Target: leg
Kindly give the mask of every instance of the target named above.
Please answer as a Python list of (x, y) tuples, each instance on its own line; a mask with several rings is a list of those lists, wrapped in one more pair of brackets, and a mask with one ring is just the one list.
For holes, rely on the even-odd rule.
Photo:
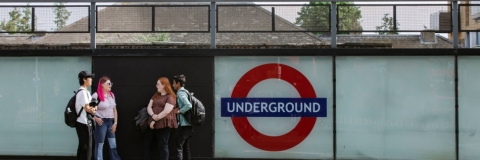
[(158, 145), (160, 152), (159, 150), (160, 155), (160, 159), (163, 160), (168, 160), (169, 156), (168, 141), (170, 133), (170, 128), (164, 128), (162, 129), (157, 129), (155, 130), (157, 138)]
[(110, 149), (109, 151), (110, 155), (110, 159), (115, 160), (121, 160), (120, 156), (118, 154), (116, 144), (116, 138), (114, 133), (112, 133), (111, 127), (112, 129), (114, 119), (109, 119), (108, 122), (109, 120), (107, 127), (108, 127), (107, 134), (107, 138), (109, 143)]
[(193, 133), (193, 127), (189, 126), (185, 127), (184, 128), (184, 134), (186, 138), (184, 143), (183, 144), (183, 160), (190, 160), (191, 157), (190, 152), (190, 147), (189, 143), (192, 137)]
[(102, 119), (104, 122), (101, 126), (97, 123), (95, 122), (96, 126), (97, 125), (94, 132), (95, 143), (94, 148), (95, 146), (94, 153), (94, 159), (97, 160), (103, 160), (103, 146), (105, 141), (105, 137), (108, 131), (107, 130), (108, 127), (105, 121), (106, 120), (102, 118)]
[(88, 160), (91, 160), (93, 155), (92, 153), (93, 149), (93, 130), (92, 126), (87, 126), (88, 130), (88, 139), (87, 154)]
[(154, 136), (154, 131), (150, 129), (148, 129), (148, 130), (145, 134), (143, 140), (143, 148), (144, 156), (144, 160), (150, 160), (150, 146), (153, 139), (155, 135)]
[(88, 142), (89, 138), (88, 129), (87, 125), (77, 122), (76, 125), (76, 130), (79, 141), (79, 143), (77, 151), (77, 159), (80, 160), (88, 160), (87, 156)]
[(190, 126), (182, 126), (178, 128), (177, 137), (176, 148), (177, 156), (177, 160), (189, 159), (190, 158), (189, 141), (193, 131), (193, 128)]
[(182, 160), (183, 158), (183, 145), (185, 141), (185, 139), (183, 137), (183, 127), (179, 126), (177, 130), (176, 139), (176, 159), (178, 160)]

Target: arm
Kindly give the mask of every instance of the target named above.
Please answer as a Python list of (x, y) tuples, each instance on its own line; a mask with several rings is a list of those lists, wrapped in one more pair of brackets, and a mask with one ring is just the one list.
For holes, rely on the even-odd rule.
[[(97, 99), (99, 102), (100, 100), (98, 98), (98, 94), (95, 92), (92, 96), (91, 95), (92, 99)], [(95, 112), (94, 117), (94, 118), (96, 121), (98, 116), (99, 117)], [(101, 118), (100, 119), (101, 121)]]
[(86, 105), (85, 103), (84, 110), (87, 112), (93, 114), (95, 114), (96, 110), (94, 108), (90, 107), (88, 103)]
[(152, 107), (153, 100), (150, 100), (148, 106), (147, 107), (147, 111), (150, 116), (153, 116), (154, 114)]
[(168, 115), (173, 109), (174, 107), (172, 104), (166, 103), (165, 108), (162, 112), (157, 115), (156, 118), (161, 119)]
[[(94, 119), (100, 127), (101, 125), (102, 127), (103, 122), (101, 118), (99, 117), (101, 116), (99, 116), (95, 113)], [(92, 96), (92, 98), (98, 99), (98, 94), (96, 93), (95, 92)]]
[(84, 110), (89, 113), (94, 114), (95, 114), (96, 109), (92, 107), (89, 106), (89, 102), (86, 95), (87, 94), (86, 92), (88, 91), (83, 91), (84, 97), (83, 95), (85, 104), (84, 106)]
[(113, 133), (117, 132), (116, 131), (118, 119), (117, 110), (116, 109), (116, 105), (113, 109), (114, 113), (114, 123), (111, 128), (111, 132)]
[(116, 125), (118, 121), (118, 116), (116, 106), (113, 108), (114, 114), (114, 125)]
[(178, 111), (182, 114), (183, 114), (192, 108), (192, 105), (188, 99), (188, 95), (184, 92), (180, 92), (177, 96), (178, 96), (179, 102), (179, 103), (184, 104), (183, 106), (179, 106), (181, 109)]

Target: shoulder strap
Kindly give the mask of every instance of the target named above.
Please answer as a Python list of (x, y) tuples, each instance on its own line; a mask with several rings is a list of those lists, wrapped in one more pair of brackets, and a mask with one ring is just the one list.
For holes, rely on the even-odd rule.
[[(84, 107), (83, 106), (78, 114), (77, 112), (77, 118), (81, 115), (81, 111), (82, 112)], [(77, 94), (82, 90), (84, 89), (79, 89), (75, 94), (75, 98)], [(75, 105), (76, 105), (76, 104), (75, 103)]]
[(83, 111), (83, 106), (80, 111), (81, 112), (77, 114), (77, 118), (80, 116), (82, 111)]
[(179, 90), (182, 92), (186, 93), (188, 98), (191, 103), (192, 99), (192, 98), (189, 92), (185, 90)]

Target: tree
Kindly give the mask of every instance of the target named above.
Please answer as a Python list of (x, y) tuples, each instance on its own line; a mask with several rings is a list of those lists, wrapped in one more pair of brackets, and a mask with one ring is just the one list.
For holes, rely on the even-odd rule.
[[(300, 16), (296, 18), (295, 24), (307, 30), (328, 30), (330, 26), (329, 25), (329, 7), (323, 6), (314, 6), (317, 5), (330, 5), (330, 2), (309, 2), (310, 5), (302, 7), (300, 11), (296, 13)], [(339, 13), (338, 18), (339, 20), (338, 25), (338, 29), (341, 30), (361, 31), (363, 29), (360, 23), (360, 19), (362, 18), (361, 12), (358, 6), (342, 6), (337, 8)], [(353, 4), (353, 2), (337, 2), (338, 6), (339, 5)], [(339, 34), (348, 34), (351, 32), (339, 32)], [(321, 32), (313, 32), (316, 34), (321, 34)]]
[(54, 23), (56, 24), (56, 28), (53, 30), (58, 30), (66, 26), (68, 20), (71, 14), (64, 6), (64, 2), (57, 2), (53, 4), (56, 6), (53, 11), (55, 15), (55, 18)]
[(398, 35), (398, 31), (397, 33), (396, 31), (400, 29), (399, 28), (400, 25), (397, 21), (396, 24), (395, 30), (394, 29), (394, 25), (393, 27), (394, 22), (393, 21), (393, 17), (389, 17), (389, 15), (388, 13), (383, 15), (385, 16), (382, 19), (383, 22), (381, 26), (376, 26), (376, 30), (379, 31), (387, 31), (385, 32), (377, 32), (381, 35)]
[(29, 8), (27, 3), (27, 7), (25, 7), (23, 11), (19, 11), (21, 10), (16, 7), (10, 12), (9, 11), (10, 20), (8, 21), (2, 20), (2, 22), (0, 22), (0, 29), (4, 30), (8, 32), (30, 32), (32, 31), (31, 24), (31, 16), (32, 12), (30, 6)]

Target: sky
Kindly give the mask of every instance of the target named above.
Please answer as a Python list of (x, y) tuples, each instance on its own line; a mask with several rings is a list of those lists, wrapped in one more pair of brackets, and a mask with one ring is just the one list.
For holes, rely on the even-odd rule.
[[(431, 28), (430, 24), (430, 15), (446, 8), (432, 7), (421, 7), (417, 8), (407, 7), (397, 7), (397, 19), (400, 25), (399, 28), (404, 29), (418, 30), (423, 29), (423, 27)], [(391, 13), (391, 7), (361, 7), (360, 9), (365, 17), (360, 20), (364, 30), (373, 30), (382, 23), (381, 19), (385, 13)], [(52, 8), (37, 8), (36, 12), (38, 16), (37, 28), (41, 30), (52, 31), (55, 27), (54, 20), (54, 16)], [(293, 23), (294, 23), (297, 16), (297, 13), (301, 7), (276, 7), (276, 14), (281, 17)], [(448, 1), (399, 1), (397, 2), (355, 2), (355, 4), (448, 4)], [(72, 13), (67, 23), (68, 24), (75, 22), (84, 17), (88, 16), (88, 12), (87, 8), (68, 8)], [(303, 2), (253, 2), (259, 5), (284, 4), (305, 4), (309, 1)], [(13, 9), (0, 9), (0, 21), (9, 18), (8, 13)], [(25, 3), (0, 3), (0, 6), (9, 5), (25, 5)], [(53, 5), (53, 3), (32, 3), (29, 5)], [(91, 5), (88, 3), (67, 3), (67, 5)], [(400, 32), (400, 34), (420, 34), (417, 32)], [(110, 5), (114, 3), (97, 3), (97, 5)], [(365, 32), (362, 34), (377, 34), (373, 32)], [(271, 7), (265, 7), (266, 9), (271, 10)], [(447, 36), (447, 34), (440, 34), (443, 36)]]

